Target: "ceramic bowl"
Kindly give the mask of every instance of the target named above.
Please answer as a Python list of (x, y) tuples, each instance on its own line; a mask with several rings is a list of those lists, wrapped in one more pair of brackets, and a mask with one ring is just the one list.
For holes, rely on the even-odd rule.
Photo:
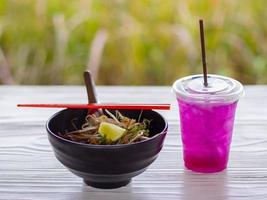
[[(162, 148), (165, 137), (167, 133), (168, 124), (162, 115), (157, 112), (150, 110), (144, 110), (142, 114), (141, 120), (144, 118), (151, 120), (150, 129), (150, 135), (149, 139), (137, 143), (116, 145), (101, 145), (85, 144), (72, 141), (63, 138), (57, 133), (62, 133), (74, 130), (70, 122), (73, 118), (78, 118), (76, 125), (81, 127), (88, 112), (86, 109), (65, 109), (53, 115), (48, 121), (46, 125), (49, 140), (52, 146), (57, 159), (74, 174), (82, 178), (87, 185), (99, 188), (116, 188), (127, 185), (130, 182), (131, 178), (145, 171), (145, 170), (157, 157)], [(137, 120), (142, 110), (118, 110), (124, 115)], [(114, 112), (114, 110), (109, 111)]]

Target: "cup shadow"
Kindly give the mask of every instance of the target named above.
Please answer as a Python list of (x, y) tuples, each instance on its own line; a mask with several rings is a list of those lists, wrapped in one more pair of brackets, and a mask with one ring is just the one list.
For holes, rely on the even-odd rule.
[(227, 177), (227, 170), (218, 173), (210, 174), (195, 173), (187, 170), (185, 168), (185, 171), (182, 177), (183, 177), (184, 186), (182, 188), (183, 199), (186, 200), (190, 200), (194, 199), (203, 200), (209, 199), (218, 200), (227, 200), (228, 198)]

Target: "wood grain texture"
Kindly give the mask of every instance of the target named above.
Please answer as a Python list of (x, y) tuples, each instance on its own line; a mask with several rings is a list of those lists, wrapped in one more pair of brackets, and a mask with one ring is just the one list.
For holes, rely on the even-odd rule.
[(98, 99), (102, 102), (127, 102), (131, 103), (142, 102), (156, 102), (161, 103), (172, 102), (172, 111), (160, 111), (167, 119), (169, 123), (169, 130), (164, 147), (156, 161), (142, 174), (134, 178), (129, 186), (111, 190), (101, 190), (84, 185), (81, 179), (73, 175), (56, 160), (47, 139), (45, 128), (46, 120), (59, 109), (43, 109), (17, 108), (16, 103), (87, 103), (85, 87), (78, 86), (0, 86), (0, 199), (111, 199), (117, 200), (128, 199), (183, 199), (187, 200), (194, 199), (208, 200), (245, 199), (267, 199), (267, 86), (246, 86), (246, 96), (240, 100), (237, 110), (236, 120), (228, 169), (220, 173), (214, 174), (199, 174), (190, 172), (183, 167), (179, 126), (178, 109), (170, 87), (97, 87)]

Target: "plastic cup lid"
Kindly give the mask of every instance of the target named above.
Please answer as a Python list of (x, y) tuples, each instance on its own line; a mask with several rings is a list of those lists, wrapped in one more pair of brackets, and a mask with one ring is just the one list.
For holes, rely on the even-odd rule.
[(195, 75), (189, 76), (179, 79), (173, 83), (173, 91), (176, 95), (177, 98), (181, 98), (190, 100), (203, 101), (229, 102), (237, 101), (243, 94), (244, 90), (242, 84), (234, 79), (223, 76), (216, 75), (210, 74), (207, 75), (208, 81), (208, 87), (205, 87), (203, 83), (203, 74), (198, 74), (200, 75)]

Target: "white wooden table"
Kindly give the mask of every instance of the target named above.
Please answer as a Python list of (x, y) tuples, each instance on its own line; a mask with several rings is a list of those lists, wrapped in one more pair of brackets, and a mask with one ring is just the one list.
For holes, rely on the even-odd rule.
[(59, 109), (41, 109), (17, 108), (16, 103), (87, 103), (85, 88), (80, 86), (0, 86), (0, 199), (111, 199), (118, 200), (129, 199), (185, 199), (218, 200), (235, 199), (263, 199), (267, 200), (267, 86), (246, 86), (246, 96), (240, 100), (237, 110), (231, 153), (228, 169), (220, 173), (214, 174), (195, 174), (183, 168), (180, 134), (178, 118), (178, 109), (174, 97), (170, 91), (170, 87), (97, 87), (98, 99), (103, 102), (172, 102), (172, 111), (161, 111), (169, 123), (169, 131), (163, 148), (157, 160), (142, 174), (134, 178), (128, 186), (117, 189), (109, 190), (96, 189), (83, 184), (82, 180), (71, 173), (57, 161), (48, 142), (45, 127), (45, 121)]

